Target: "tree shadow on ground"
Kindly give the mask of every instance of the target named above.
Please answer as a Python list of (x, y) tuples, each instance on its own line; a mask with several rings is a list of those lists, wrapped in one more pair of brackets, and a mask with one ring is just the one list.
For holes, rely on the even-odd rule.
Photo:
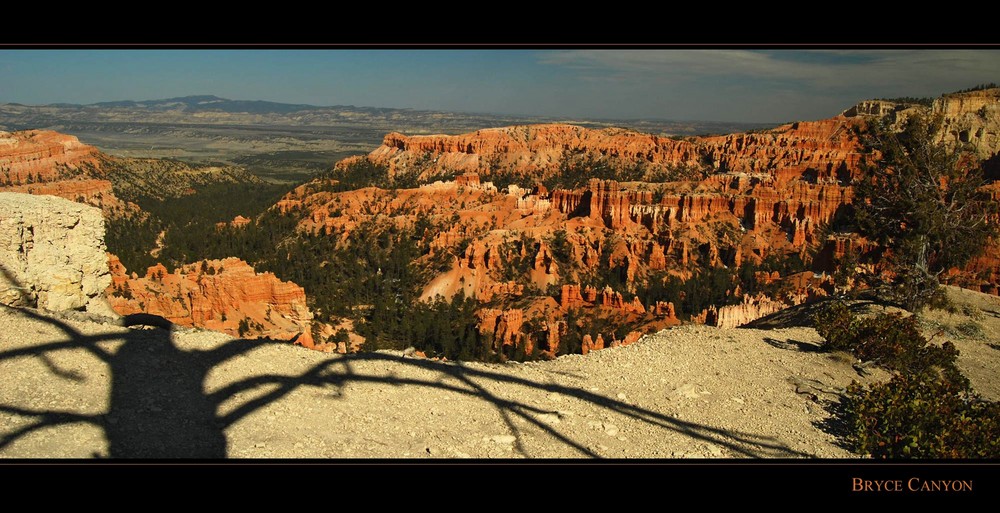
[[(523, 444), (523, 436), (513, 420), (519, 418), (585, 456), (598, 457), (596, 453), (554, 426), (538, 418), (542, 415), (558, 415), (558, 411), (543, 409), (520, 400), (505, 399), (489, 391), (483, 383), (502, 383), (514, 386), (520, 386), (575, 398), (601, 408), (663, 429), (684, 434), (693, 440), (716, 444), (744, 457), (807, 457), (811, 455), (790, 449), (775, 438), (712, 427), (671, 417), (661, 413), (596, 394), (578, 387), (542, 382), (464, 365), (460, 362), (442, 362), (430, 360), (405, 358), (386, 353), (361, 353), (330, 358), (318, 363), (306, 372), (296, 376), (262, 375), (239, 381), (211, 394), (213, 402), (265, 385), (279, 385), (272, 392), (235, 410), (231, 415), (242, 416), (304, 385), (336, 387), (336, 395), (343, 397), (343, 388), (349, 383), (379, 383), (394, 386), (410, 386), (417, 395), (421, 387), (434, 388), (468, 396), (487, 402), (495, 408), (515, 438), (515, 449), (524, 456), (530, 456)], [(420, 379), (357, 373), (354, 364), (361, 362), (382, 362), (428, 370), (438, 374), (436, 379)], [(227, 426), (233, 420), (226, 416), (222, 419)], [(444, 378), (451, 378), (459, 384), (451, 384)]]
[[(21, 358), (39, 357), (56, 377), (82, 382), (85, 377), (60, 369), (49, 356), (52, 352), (82, 350), (106, 363), (110, 371), (109, 408), (104, 414), (82, 414), (78, 412), (24, 408), (0, 403), (0, 412), (34, 419), (14, 431), (0, 434), (0, 450), (22, 437), (39, 430), (63, 424), (86, 423), (102, 429), (107, 439), (110, 457), (175, 458), (221, 458), (226, 456), (226, 439), (215, 413), (217, 408), (203, 392), (205, 376), (216, 364), (272, 341), (266, 340), (235, 340), (212, 350), (200, 351), (185, 351), (174, 346), (172, 325), (164, 319), (153, 316), (126, 316), (122, 322), (126, 326), (155, 324), (165, 327), (84, 335), (62, 320), (31, 310), (6, 308), (9, 313), (41, 321), (56, 327), (66, 335), (67, 339), (0, 352), (0, 361)], [(116, 350), (108, 350), (97, 343), (110, 341), (122, 342)]]
[[(100, 428), (106, 437), (111, 458), (224, 458), (229, 454), (225, 430), (253, 412), (265, 407), (302, 387), (332, 388), (334, 397), (345, 398), (345, 386), (350, 383), (367, 383), (411, 387), (414, 394), (424, 393), (423, 389), (438, 389), (484, 401), (494, 407), (515, 439), (514, 447), (522, 456), (529, 456), (522, 431), (514, 421), (520, 419), (585, 457), (599, 457), (595, 452), (556, 424), (544, 422), (540, 416), (559, 414), (518, 399), (508, 399), (490, 391), (486, 384), (503, 383), (573, 397), (609, 412), (616, 413), (669, 432), (682, 433), (694, 442), (712, 443), (743, 457), (810, 457), (805, 453), (791, 449), (775, 438), (713, 427), (679, 419), (571, 386), (537, 381), (453, 362), (414, 359), (382, 353), (328, 356), (305, 371), (291, 375), (261, 373), (241, 379), (210, 393), (206, 392), (206, 377), (211, 370), (226, 361), (267, 344), (285, 344), (289, 342), (266, 340), (233, 340), (209, 350), (185, 350), (176, 346), (172, 327), (164, 318), (126, 319), (124, 323), (157, 324), (165, 327), (86, 335), (56, 317), (31, 310), (6, 307), (8, 315), (19, 315), (54, 326), (66, 336), (63, 340), (44, 342), (0, 352), (0, 362), (23, 358), (39, 358), (45, 361), (52, 353), (62, 351), (84, 351), (106, 363), (110, 372), (109, 409), (100, 414), (0, 404), (0, 413), (21, 418), (17, 428), (0, 433), (0, 451), (24, 437), (41, 430), (79, 422)], [(431, 371), (435, 378), (423, 379), (360, 372), (355, 368), (361, 362), (377, 362)], [(46, 366), (55, 378), (77, 380), (83, 377), (61, 369), (50, 358)], [(245, 396), (252, 396), (251, 391), (266, 391), (261, 395), (247, 399), (220, 415), (220, 405)], [(102, 347), (101, 342), (118, 342), (117, 350)]]
[(842, 399), (829, 402), (824, 408), (828, 414), (826, 418), (812, 422), (814, 426), (824, 432), (833, 436), (835, 445), (849, 452), (854, 452), (854, 449), (849, 440), (851, 428), (847, 419), (846, 409)]

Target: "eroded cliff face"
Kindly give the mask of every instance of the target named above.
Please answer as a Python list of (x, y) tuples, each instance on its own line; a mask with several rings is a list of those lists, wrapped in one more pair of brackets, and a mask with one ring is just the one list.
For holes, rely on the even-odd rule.
[(0, 132), (0, 167), (3, 171), (3, 181), (15, 184), (34, 182), (50, 182), (75, 176), (83, 164), (96, 162), (98, 152), (96, 148), (81, 143), (76, 137), (51, 131), (30, 130), (17, 132)]
[(935, 138), (953, 148), (960, 147), (973, 150), (980, 160), (986, 160), (997, 155), (1000, 150), (1000, 87), (981, 90), (947, 94), (933, 100), (930, 106), (898, 103), (880, 100), (865, 101), (845, 111), (844, 115), (850, 117), (879, 117), (887, 119), (893, 127), (899, 128), (912, 115), (940, 116), (943, 126)]
[(688, 142), (616, 128), (597, 130), (562, 124), (545, 124), (486, 129), (463, 135), (406, 136), (395, 132), (387, 135), (381, 146), (368, 156), (375, 163), (387, 165), (393, 173), (407, 170), (415, 166), (423, 167), (426, 175), (461, 173), (476, 173), (483, 177), (502, 170), (509, 170), (519, 174), (541, 177), (555, 172), (564, 158), (570, 155), (588, 153), (635, 162), (648, 162), (652, 170), (672, 169), (678, 165), (698, 165), (699, 155), (694, 147)]
[(15, 306), (30, 306), (53, 311), (82, 310), (102, 315), (113, 315), (104, 299), (104, 291), (111, 281), (104, 246), (104, 226), (101, 210), (56, 197), (0, 192), (0, 303)]
[[(576, 163), (574, 156), (584, 154), (612, 166), (642, 168), (644, 183), (592, 179), (582, 189), (548, 191), (538, 185), (530, 191), (511, 186), (502, 191), (518, 199), (512, 210), (506, 203), (495, 210), (518, 211), (520, 219), (496, 221), (503, 228), (579, 227), (620, 232), (626, 241), (629, 269), (638, 261), (646, 262), (653, 270), (669, 268), (673, 259), (686, 266), (703, 251), (710, 264), (738, 265), (747, 254), (758, 260), (770, 253), (786, 253), (824, 242), (815, 239), (816, 230), (833, 219), (851, 200), (850, 182), (860, 171), (861, 150), (854, 134), (864, 119), (842, 115), (827, 120), (794, 123), (759, 132), (711, 137), (691, 137), (681, 140), (619, 130), (593, 130), (565, 125), (544, 125), (487, 130), (456, 136), (404, 136), (394, 132), (367, 158), (395, 170), (423, 165), (427, 175), (463, 173), (458, 182), (478, 186), (500, 171), (540, 179)], [(665, 182), (657, 178), (663, 170), (694, 166), (708, 174), (703, 180)], [(590, 265), (600, 241), (592, 240), (573, 244), (573, 254), (580, 264)], [(468, 233), (455, 233), (453, 238), (468, 237)], [(305, 199), (287, 199), (300, 205)], [(558, 275), (549, 265), (545, 272)], [(720, 238), (718, 230), (729, 232)]]
[(171, 272), (162, 265), (151, 266), (141, 278), (134, 273), (130, 275), (115, 255), (107, 255), (114, 278), (107, 291), (110, 304), (118, 314), (148, 313), (161, 316), (181, 326), (196, 326), (223, 332), (237, 337), (289, 340), (305, 333), (304, 345), (311, 345), (310, 327), (312, 316), (306, 304), (305, 290), (293, 283), (281, 281), (270, 273), (256, 273), (250, 265), (239, 259), (208, 260), (180, 267)]
[(396, 132), (386, 135), (382, 145), (367, 157), (373, 162), (388, 166), (392, 173), (419, 170), (425, 176), (475, 173), (485, 180), (498, 173), (504, 172), (541, 179), (554, 173), (563, 165), (582, 155), (618, 168), (641, 167), (644, 180), (654, 181), (682, 169), (698, 169), (707, 174), (736, 173), (751, 175), (748, 179), (766, 177), (781, 187), (789, 181), (804, 178), (813, 183), (849, 182), (856, 174), (860, 155), (854, 132), (869, 117), (885, 117), (897, 125), (916, 113), (941, 115), (944, 123), (939, 140), (953, 145), (970, 144), (984, 161), (1000, 150), (1000, 88), (945, 95), (935, 100), (931, 107), (875, 100), (863, 102), (840, 115), (826, 120), (795, 122), (768, 130), (711, 137), (671, 138), (613, 128), (598, 130), (559, 124), (503, 127), (459, 135), (406, 136)]
[[(335, 236), (375, 219), (401, 227), (412, 226), (418, 214), (432, 218), (431, 255), (445, 254), (452, 264), (448, 269), (435, 275), (424, 289), (423, 300), (460, 293), (488, 302), (527, 304), (526, 308), (490, 308), (483, 312), (479, 325), (482, 335), (491, 335), (498, 352), (513, 347), (529, 355), (534, 349), (554, 356), (567, 332), (564, 319), (572, 309), (589, 316), (613, 317), (616, 323), (630, 323), (649, 330), (680, 324), (673, 304), (664, 301), (646, 304), (630, 294), (641, 290), (639, 283), (658, 271), (689, 278), (689, 266), (738, 266), (747, 259), (759, 262), (770, 255), (805, 251), (809, 245), (824, 243), (816, 229), (850, 201), (849, 187), (792, 180), (784, 189), (771, 182), (751, 182), (734, 175), (732, 180), (709, 179), (684, 192), (640, 191), (635, 184), (593, 180), (583, 189), (546, 191), (511, 187), (502, 192), (465, 185), (446, 183), (392, 192), (371, 188), (339, 193), (310, 193), (307, 186), (290, 194), (278, 205), (289, 213), (301, 212), (300, 229)], [(775, 311), (778, 300), (765, 304), (758, 301), (737, 311), (730, 307), (714, 313), (723, 325), (743, 324)], [(589, 275), (616, 268), (626, 288), (580, 286)], [(622, 343), (611, 331), (590, 333), (583, 350), (594, 350)], [(521, 330), (528, 310), (540, 311), (536, 317), (544, 332), (531, 337)], [(558, 303), (541, 308), (549, 299), (539, 293), (559, 285)]]
[(485, 179), (502, 172), (542, 179), (559, 171), (561, 166), (572, 165), (582, 156), (615, 168), (640, 169), (643, 179), (662, 182), (663, 177), (691, 175), (692, 169), (706, 173), (739, 173), (768, 176), (782, 183), (811, 173), (810, 179), (821, 182), (847, 178), (860, 158), (851, 129), (862, 121), (856, 118), (840, 116), (828, 120), (794, 123), (759, 132), (710, 137), (669, 138), (619, 129), (593, 130), (575, 126), (556, 124), (506, 127), (453, 136), (407, 136), (397, 133), (387, 135), (382, 145), (367, 157), (371, 162), (388, 166), (391, 173), (408, 172), (418, 168), (424, 176), (476, 173)]
[(17, 132), (0, 132), (0, 191), (17, 192), (30, 194), (55, 196), (101, 208), (107, 215), (133, 213), (139, 209), (134, 205), (121, 201), (113, 191), (112, 184), (100, 170), (100, 152), (94, 147), (81, 143), (76, 137), (51, 131), (30, 130)]
[(0, 191), (57, 196), (101, 208), (106, 217), (144, 215), (134, 201), (140, 197), (165, 199), (193, 193), (196, 186), (220, 183), (260, 183), (260, 179), (240, 168), (231, 166), (199, 165), (166, 159), (150, 159), (115, 157), (101, 153), (97, 148), (82, 143), (74, 136), (43, 130), (28, 130), (15, 132), (0, 132)]
[(954, 146), (961, 146), (971, 145), (980, 159), (988, 159), (1000, 152), (1000, 89), (989, 89), (946, 95), (935, 100), (931, 108), (932, 114), (939, 114), (943, 117), (944, 125), (939, 137), (941, 141)]
[[(419, 215), (430, 219), (431, 255), (448, 255), (452, 266), (432, 277), (421, 299), (463, 293), (497, 305), (481, 312), (480, 332), (494, 336), (495, 346), (548, 351), (567, 342), (566, 319), (572, 310), (649, 330), (679, 323), (674, 303), (655, 301), (646, 305), (636, 295), (653, 280), (672, 276), (685, 280), (704, 268), (735, 268), (745, 263), (796, 255), (817, 274), (782, 276), (777, 272), (759, 273), (758, 282), (781, 292), (773, 297), (730, 290), (741, 302), (690, 314), (693, 320), (723, 326), (738, 326), (791, 305), (829, 294), (835, 287), (829, 275), (848, 254), (870, 248), (870, 243), (854, 235), (827, 230), (849, 211), (853, 197), (852, 182), (861, 174), (862, 149), (855, 133), (874, 115), (899, 123), (913, 113), (935, 110), (945, 118), (942, 140), (972, 141), (983, 156), (996, 155), (995, 111), (1000, 105), (997, 90), (946, 96), (930, 108), (879, 101), (866, 102), (827, 120), (794, 123), (751, 133), (677, 139), (615, 129), (593, 130), (567, 125), (514, 126), (453, 136), (386, 135), (383, 145), (364, 158), (395, 173), (417, 171), (421, 177), (452, 176), (456, 178), (411, 189), (386, 191), (373, 187), (338, 193), (324, 191), (320, 182), (299, 187), (278, 203), (277, 208), (300, 217), (299, 229), (340, 235), (375, 219), (401, 227), (412, 226)], [(581, 187), (548, 189), (540, 183), (553, 176), (586, 175), (593, 165), (619, 170), (628, 180), (589, 179)], [(590, 333), (583, 347), (587, 352), (618, 341), (612, 332)], [(535, 187), (496, 186), (492, 180), (517, 175), (536, 182)], [(971, 266), (983, 276), (997, 274), (992, 251)], [(594, 283), (594, 275), (614, 278), (611, 283)], [(528, 337), (525, 321), (540, 332)]]

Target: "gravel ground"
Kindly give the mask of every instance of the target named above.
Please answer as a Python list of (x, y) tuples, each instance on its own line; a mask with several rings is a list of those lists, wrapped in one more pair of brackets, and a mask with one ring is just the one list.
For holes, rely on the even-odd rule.
[[(82, 320), (59, 319), (33, 310), (0, 309), (0, 456), (9, 458), (180, 457), (287, 458), (853, 458), (821, 426), (830, 416), (825, 407), (853, 380), (868, 382), (888, 377), (883, 371), (861, 378), (845, 355), (811, 351), (822, 339), (809, 327), (762, 330), (683, 326), (648, 337), (631, 346), (525, 364), (489, 364), (441, 362), (408, 357), (397, 351), (344, 356), (326, 354), (274, 342), (237, 340), (210, 331), (127, 328)], [(959, 345), (975, 386), (994, 387), (999, 351), (994, 338), (1000, 319), (987, 313), (1000, 308), (977, 295), (983, 338), (970, 337)], [(952, 326), (968, 321), (951, 317)]]

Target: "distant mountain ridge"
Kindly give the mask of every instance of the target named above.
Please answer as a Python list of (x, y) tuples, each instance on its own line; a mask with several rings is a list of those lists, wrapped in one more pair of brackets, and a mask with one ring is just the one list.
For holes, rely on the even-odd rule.
[(0, 130), (15, 131), (36, 129), (51, 130), (76, 136), (110, 154), (131, 157), (159, 157), (234, 163), (251, 162), (257, 171), (284, 181), (297, 181), (314, 172), (316, 163), (328, 164), (349, 155), (365, 154), (381, 144), (386, 133), (395, 132), (411, 135), (462, 134), (488, 128), (549, 123), (566, 123), (593, 129), (620, 127), (640, 132), (675, 137), (709, 134), (726, 134), (774, 127), (760, 124), (654, 120), (594, 120), (482, 114), (379, 107), (335, 106), (317, 106), (256, 100), (232, 100), (214, 95), (196, 95), (152, 100), (121, 100), (82, 105), (59, 103), (47, 105), (0, 104)]
[(570, 123), (592, 128), (622, 126), (647, 132), (686, 135), (711, 133), (720, 134), (772, 126), (776, 124), (655, 119), (578, 119), (541, 116), (520, 116), (484, 113), (345, 105), (322, 106), (257, 100), (234, 100), (212, 95), (192, 95), (172, 98), (144, 100), (120, 100), (88, 104), (56, 103), (41, 105), (27, 105), (19, 103), (0, 103), (0, 129), (8, 122), (7, 129), (53, 128), (47, 125), (66, 121), (81, 122), (99, 122), (192, 123), (190, 116), (197, 114), (196, 122), (211, 124), (239, 124), (252, 122), (256, 124), (321, 126), (363, 123), (380, 123), (385, 131), (398, 130), (414, 124), (424, 133), (460, 133), (478, 128), (554, 122)]
[(294, 104), (261, 100), (233, 100), (212, 95), (194, 95), (190, 96), (138, 101), (126, 100), (104, 102), (82, 105), (59, 103), (50, 106), (69, 107), (127, 108), (139, 108), (163, 111), (178, 110), (189, 112), (217, 112), (263, 114), (288, 114), (301, 111), (312, 110), (349, 110), (367, 112), (411, 111), (411, 109), (379, 108), (371, 107), (356, 107), (351, 105), (320, 106), (308, 104)]

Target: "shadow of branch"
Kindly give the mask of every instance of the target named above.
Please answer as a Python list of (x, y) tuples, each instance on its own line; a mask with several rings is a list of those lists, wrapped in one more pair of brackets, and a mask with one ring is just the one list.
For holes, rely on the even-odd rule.
[[(602, 396), (578, 387), (535, 380), (453, 362), (414, 359), (382, 353), (331, 356), (295, 375), (258, 374), (239, 379), (211, 393), (205, 393), (205, 377), (212, 368), (231, 358), (267, 344), (288, 344), (282, 341), (235, 339), (209, 350), (180, 350), (173, 345), (170, 330), (152, 330), (153, 334), (140, 335), (141, 331), (84, 335), (64, 321), (34, 311), (7, 308), (29, 318), (55, 326), (69, 338), (0, 352), (0, 361), (66, 350), (84, 350), (108, 363), (111, 373), (110, 411), (103, 415), (85, 415), (67, 411), (22, 408), (0, 404), (0, 413), (33, 417), (31, 424), (0, 435), (0, 449), (39, 429), (82, 421), (103, 428), (110, 444), (120, 448), (111, 457), (127, 457), (148, 455), (137, 448), (149, 443), (163, 444), (163, 438), (176, 438), (175, 444), (154, 455), (161, 457), (226, 457), (224, 429), (302, 387), (330, 388), (334, 397), (345, 399), (344, 387), (351, 383), (368, 383), (410, 387), (416, 395), (423, 389), (435, 389), (470, 397), (493, 406), (515, 439), (515, 449), (523, 456), (530, 457), (521, 432), (513, 420), (520, 419), (585, 457), (600, 456), (567, 431), (538, 418), (544, 414), (558, 414), (519, 399), (507, 399), (492, 392), (483, 384), (498, 383), (564, 395), (661, 429), (683, 434), (693, 440), (712, 443), (744, 457), (811, 457), (805, 453), (793, 450), (775, 438), (708, 426), (674, 418), (662, 413)], [(170, 396), (156, 404), (180, 410), (155, 415), (140, 405), (149, 401), (153, 392), (144, 389), (164, 368), (155, 362), (164, 361), (177, 387), (165, 382), (154, 390), (156, 394)], [(433, 372), (434, 379), (401, 377), (397, 371), (386, 375), (359, 372), (355, 364), (363, 362), (389, 363), (402, 369), (411, 367)], [(218, 413), (221, 405), (243, 392), (270, 386), (268, 393), (244, 401), (223, 416)], [(185, 443), (197, 438), (216, 440), (203, 452), (185, 452)], [(115, 352), (102, 348), (95, 343), (108, 340), (125, 341)], [(110, 425), (107, 418), (125, 409), (128, 417), (115, 417), (126, 425)], [(143, 436), (130, 426), (152, 426), (167, 423)], [(67, 377), (57, 366), (47, 367), (54, 376)], [(200, 431), (184, 432), (191, 424), (200, 425)], [(124, 446), (118, 438), (129, 438)]]
[[(317, 386), (332, 385), (341, 390), (348, 383), (370, 383), (412, 387), (417, 395), (417, 388), (432, 388), (472, 397), (490, 404), (495, 408), (516, 439), (516, 448), (522, 455), (529, 456), (522, 442), (522, 435), (512, 420), (515, 416), (520, 418), (586, 457), (599, 457), (596, 453), (554, 426), (538, 419), (537, 415), (558, 413), (517, 400), (504, 399), (488, 391), (478, 380), (524, 387), (568, 396), (662, 429), (682, 433), (694, 440), (713, 443), (728, 449), (733, 453), (748, 457), (812, 457), (808, 454), (791, 449), (775, 438), (708, 426), (671, 417), (661, 413), (596, 394), (577, 387), (540, 382), (521, 377), (469, 367), (462, 364), (413, 359), (382, 353), (364, 353), (332, 357), (319, 363), (298, 376), (267, 375), (254, 376), (231, 384), (213, 394), (212, 401), (219, 402), (238, 393), (261, 386), (278, 384), (279, 388), (238, 408), (223, 419), (227, 426), (239, 421), (242, 417), (302, 386)], [(439, 379), (421, 379), (358, 373), (350, 363), (364, 361), (390, 363), (400, 366), (411, 366), (454, 378), (460, 385), (449, 384)]]

